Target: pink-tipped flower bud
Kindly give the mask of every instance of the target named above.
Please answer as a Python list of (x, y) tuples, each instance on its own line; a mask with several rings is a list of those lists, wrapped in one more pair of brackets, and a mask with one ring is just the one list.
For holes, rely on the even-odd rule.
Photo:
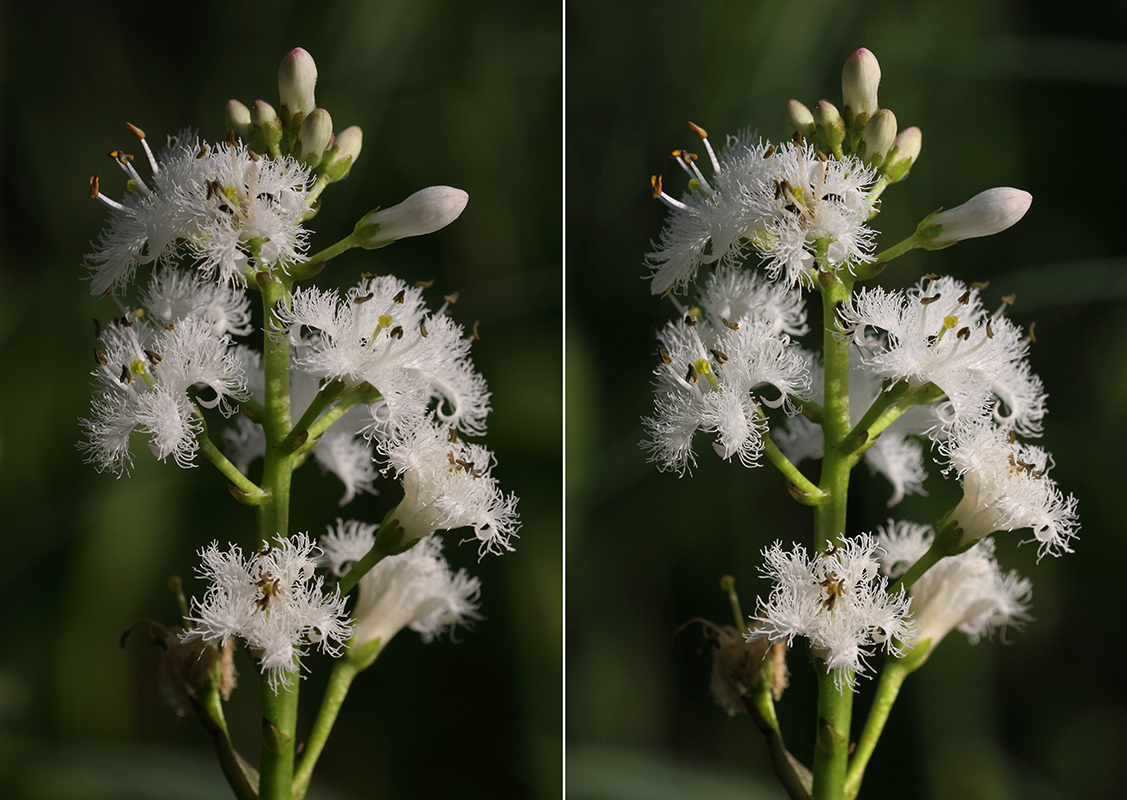
[(905, 178), (911, 168), (918, 159), (922, 145), (922, 132), (918, 127), (912, 126), (898, 133), (893, 146), (886, 156), (881, 166), (881, 172), (888, 183), (895, 183)]
[(995, 187), (979, 193), (960, 206), (939, 212), (922, 222), (918, 233), (930, 232), (934, 228), (940, 229), (936, 235), (921, 246), (928, 250), (940, 249), (965, 239), (994, 235), (1011, 227), (1025, 215), (1032, 203), (1032, 195), (1026, 191), (1007, 187)]
[(227, 102), (224, 113), (225, 129), (234, 133), (236, 137), (245, 140), (249, 138), (251, 131), (251, 112), (244, 104), (237, 100), (232, 99)]
[(791, 99), (787, 102), (785, 116), (786, 123), (788, 131), (792, 134), (796, 132), (801, 133), (805, 138), (810, 138), (814, 131), (815, 123), (813, 115), (809, 109), (799, 101)]
[(864, 130), (857, 153), (866, 163), (879, 167), (895, 141), (897, 133), (897, 122), (894, 114), (888, 109), (881, 109), (871, 116)]
[(861, 47), (848, 58), (843, 69), (842, 78), (843, 102), (846, 110), (845, 117), (850, 128), (860, 128), (867, 124), (868, 120), (879, 109), (877, 95), (881, 74), (878, 61), (871, 51)]
[(332, 119), (327, 110), (316, 108), (305, 118), (302, 124), (294, 150), (294, 157), (309, 167), (316, 167), (320, 162), (325, 151), (332, 139), (333, 134)]
[(290, 51), (281, 61), (278, 77), (280, 101), (287, 120), (300, 113), (304, 116), (311, 114), (315, 108), (314, 90), (317, 78), (317, 68), (312, 56), (302, 48), (298, 47)]
[(456, 188), (445, 186), (432, 186), (416, 192), (400, 203), (387, 209), (370, 212), (355, 227), (353, 237), (356, 245), (368, 249), (383, 247), (399, 239), (432, 233), (445, 227), (459, 217), (468, 202), (468, 193)]

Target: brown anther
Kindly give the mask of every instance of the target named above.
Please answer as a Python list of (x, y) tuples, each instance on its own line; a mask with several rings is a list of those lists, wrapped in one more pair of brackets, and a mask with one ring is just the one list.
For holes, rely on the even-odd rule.
[(703, 140), (707, 139), (708, 135), (706, 131), (701, 127), (690, 121), (688, 124), (690, 130), (696, 135)]
[(731, 322), (725, 318), (721, 318), (721, 322), (728, 328), (733, 331), (739, 331), (739, 326), (738, 322)]
[(140, 140), (144, 140), (146, 137), (144, 132), (138, 127), (128, 122), (125, 123), (127, 128), (134, 136)]
[(983, 282), (972, 282), (971, 287), (979, 291), (984, 290), (990, 285), (990, 281), (985, 281)]
[(474, 341), (479, 341), (481, 339), (478, 328), (480, 322), (476, 319), (472, 327), (471, 336)]
[(150, 349), (145, 349), (144, 352), (150, 363), (154, 366), (158, 365), (162, 361), (162, 357), (154, 351)]
[(929, 272), (923, 276), (925, 280), (930, 281), (934, 281), (940, 279), (941, 276), (937, 274)]
[(985, 326), (986, 335), (988, 339), (992, 339), (994, 337), (994, 333), (991, 326), (991, 320), (988, 318), (986, 322), (986, 328)]
[(401, 305), (404, 301), (405, 295), (405, 289), (403, 289), (393, 297), (393, 302)]
[(432, 279), (428, 280), (422, 281), (415, 281), (415, 287), (422, 289), (430, 288), (436, 282)]
[(926, 306), (939, 300), (941, 296), (939, 293), (935, 295), (930, 297), (924, 297), (920, 299), (920, 303)]
[(208, 146), (206, 142), (201, 144), (201, 147), (196, 156), (196, 160), (203, 158), (207, 154), (208, 150)]
[(99, 185), (99, 179), (97, 175), (92, 175), (89, 182), (90, 188), (90, 199), (97, 199), (100, 192)]
[(774, 154), (775, 150), (775, 144), (770, 144), (766, 149), (763, 154), (763, 158), (766, 159), (770, 157)]
[(655, 199), (659, 198), (663, 192), (662, 187), (662, 175), (651, 175), (652, 197)]
[(801, 212), (798, 206), (793, 203), (788, 203), (783, 209), (797, 216), (801, 216)]
[(716, 360), (718, 364), (722, 365), (728, 361), (729, 357), (724, 353), (715, 349), (710, 348), (710, 352)]
[(217, 207), (222, 211), (233, 216), (234, 212), (226, 203), (222, 203)]
[(129, 319), (128, 315), (123, 315), (118, 321), (117, 319), (118, 324), (123, 327), (133, 327), (134, 321)]
[(1032, 322), (1029, 326), (1026, 338), (1030, 343), (1036, 343), (1036, 338), (1034, 332), (1036, 322)]
[(248, 149), (248, 156), (251, 158), (252, 162), (256, 163), (260, 160), (261, 156), (253, 150)]
[(172, 323), (166, 322), (156, 317), (157, 324), (162, 328), (170, 332), (174, 330), (174, 326)]
[(274, 194), (266, 192), (260, 192), (256, 197), (256, 199), (262, 200), (264, 199), (270, 202), (276, 202), (276, 198)]
[(447, 441), (451, 443), (457, 442), (458, 437), (458, 433), (456, 428), (451, 427), (449, 430)]
[(355, 297), (353, 300), (354, 304), (361, 305), (371, 300), (374, 296), (374, 292), (369, 292), (368, 295)]
[(691, 327), (697, 325), (698, 321), (690, 314), (685, 317), (684, 321), (685, 325)]
[(687, 372), (684, 380), (687, 382), (696, 383), (698, 379), (698, 375), (693, 365), (689, 364)]
[(670, 157), (678, 160), (681, 156), (683, 151), (680, 149), (676, 149), (670, 152)]
[(1007, 306), (1013, 305), (1016, 299), (1016, 293), (1001, 297), (1002, 302)]
[(375, 278), (378, 276), (374, 273), (362, 272), (360, 277), (364, 280), (370, 280)]
[(802, 147), (804, 144), (804, 139), (801, 131), (796, 131), (792, 139), (793, 144), (797, 147)]
[(1010, 430), (1007, 436), (1008, 443), (1012, 445), (1016, 442), (1016, 431)]
[(668, 365), (672, 363), (672, 359), (668, 354), (663, 348), (659, 346), (659, 355), (663, 364)]
[(427, 330), (425, 326), (425, 321), (420, 319), (420, 333), (423, 338), (425, 338), (429, 335)]
[(228, 132), (226, 142), (227, 145), (233, 147), (236, 143), (236, 138), (233, 130)]
[(971, 333), (969, 327), (965, 326), (959, 330), (956, 334), (957, 338), (964, 341), (969, 340)]
[(816, 151), (816, 157), (823, 163), (828, 161), (828, 155), (823, 152), (819, 150), (820, 151)]
[(108, 365), (108, 361), (102, 353), (96, 348), (95, 348), (93, 352), (97, 364), (103, 367)]
[(93, 318), (95, 333), (95, 338), (100, 338), (101, 334), (101, 326), (98, 320)]
[(958, 299), (957, 302), (960, 304), (966, 305), (969, 303), (970, 295), (970, 290), (966, 290)]
[(132, 375), (128, 365), (123, 365), (121, 373), (119, 377), (119, 382), (125, 384), (131, 384), (132, 380)]
[(401, 340), (403, 336), (403, 330), (402, 326), (397, 326), (389, 331), (389, 336)]
[(681, 159), (687, 166), (691, 162), (697, 160), (698, 156), (694, 154), (687, 151), (681, 151)]
[(444, 301), (450, 304), (455, 304), (458, 300), (459, 296), (459, 292), (455, 292), (448, 295), (444, 295)]
[(834, 201), (838, 203), (844, 203), (844, 199), (840, 195), (833, 193), (828, 193), (822, 196), (822, 200), (830, 200)]

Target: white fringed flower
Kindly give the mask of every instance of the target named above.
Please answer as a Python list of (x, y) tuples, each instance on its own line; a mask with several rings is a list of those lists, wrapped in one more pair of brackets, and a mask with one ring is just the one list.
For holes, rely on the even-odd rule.
[(202, 601), (192, 598), (192, 614), (188, 619), (193, 625), (181, 637), (184, 642), (199, 639), (209, 644), (222, 644), (232, 637), (242, 638), (257, 658), (263, 673), (274, 690), (290, 686), (292, 677), (300, 673), (300, 657), (307, 652), (306, 644), (318, 644), (321, 650), (335, 657), (352, 634), (352, 625), (345, 610), (345, 599), (335, 592), (323, 592), (323, 578), (315, 575), (317, 546), (306, 534), (299, 533), (288, 539), (280, 535), (262, 550), (244, 557), (238, 545), (231, 545), (226, 552), (221, 552), (217, 541), (199, 551), (202, 563), (196, 574), (209, 584)]
[(245, 292), (233, 286), (204, 281), (194, 274), (182, 270), (168, 269), (155, 272), (141, 299), (146, 311), (162, 323), (173, 324), (188, 316), (198, 316), (211, 324), (211, 333), (216, 336), (227, 334), (242, 336), (250, 334), (253, 328), (251, 323), (250, 300)]
[[(1032, 584), (1014, 571), (1003, 573), (994, 556), (994, 540), (985, 538), (963, 553), (942, 559), (915, 582), (910, 590), (912, 596), (911, 613), (919, 628), (917, 642), (929, 641), (932, 649), (951, 631), (956, 629), (967, 635), (972, 644), (998, 630), (1027, 621)], [(934, 535), (930, 527), (889, 520), (888, 526), (878, 529), (878, 539), (885, 553), (881, 558), (882, 572), (893, 579), (900, 577), (931, 545)]]
[(301, 227), (310, 181), (310, 171), (291, 158), (263, 158), (253, 154), (243, 145), (205, 144), (187, 132), (172, 138), (158, 161), (152, 154), (142, 132), (131, 127), (142, 143), (153, 173), (146, 182), (132, 165), (132, 157), (115, 151), (116, 158), (131, 181), (121, 204), (100, 193), (97, 180), (92, 180), (92, 194), (111, 209), (111, 220), (100, 236), (94, 252), (88, 256), (94, 295), (125, 288), (139, 265), (157, 262), (169, 264), (186, 250), (195, 257), (202, 277), (222, 283), (243, 279), (252, 257), (256, 269), (279, 266), (284, 270), (304, 253), (307, 232)]
[(490, 473), (495, 462), (493, 454), (486, 448), (461, 441), (451, 429), (429, 422), (379, 445), (390, 470), (401, 480), (405, 495), (393, 515), (405, 532), (405, 543), (417, 540), (435, 531), (471, 527), (480, 543), (479, 554), (498, 553), (513, 549), (509, 541), (519, 527), (516, 509), (517, 499), (513, 493), (506, 496)]
[(785, 641), (789, 647), (797, 636), (807, 638), (812, 652), (833, 673), (840, 692), (853, 685), (853, 676), (866, 673), (868, 659), (878, 647), (899, 658), (903, 653), (903, 645), (915, 636), (915, 626), (908, 616), (910, 598), (902, 591), (894, 596), (887, 592), (888, 579), (879, 575), (878, 544), (874, 536), (863, 534), (855, 538), (846, 539), (827, 550), (807, 557), (806, 550), (798, 543), (787, 553), (778, 541), (763, 551), (765, 563), (760, 574), (774, 583), (769, 599), (758, 599), (754, 626), (744, 636), (748, 642), (765, 636), (773, 645)]
[[(102, 391), (93, 398), (91, 418), (80, 421), (89, 439), (79, 445), (99, 471), (110, 470), (122, 475), (133, 463), (128, 441), (137, 428), (149, 433), (151, 452), (161, 461), (171, 455), (180, 467), (192, 467), (202, 423), (194, 404), (209, 408), (217, 407), (227, 416), (236, 410), (231, 401), (246, 397), (246, 377), (238, 353), (229, 346), (229, 337), (212, 335), (212, 324), (200, 317), (188, 316), (169, 328), (151, 326), (141, 319), (125, 317), (102, 330), (103, 351), (94, 351), (100, 366), (92, 373), (99, 381)], [(188, 389), (204, 385), (204, 393), (191, 399)]]
[[(480, 592), (480, 581), (462, 569), (455, 574), (441, 554), (443, 544), (438, 536), (428, 535), (405, 552), (383, 558), (359, 580), (357, 604), (353, 610), (355, 633), (350, 646), (355, 651), (378, 638), (380, 650), (404, 627), (418, 632), (425, 643), (460, 625), (466, 626), (479, 619), (477, 600)], [(323, 560), (337, 576), (343, 576), (351, 566), (369, 551), (375, 540), (376, 525), (338, 519), (334, 528), (321, 540), (325, 553)]]
[(951, 515), (963, 531), (963, 543), (971, 543), (999, 530), (1012, 531), (1031, 528), (1038, 545), (1038, 557), (1073, 552), (1069, 542), (1077, 536), (1078, 525), (1076, 497), (1065, 496), (1048, 474), (1052, 466), (1051, 457), (1042, 448), (1017, 442), (1014, 434), (983, 420), (955, 426), (948, 440), (940, 443), (940, 451), (947, 461), (947, 471), (956, 471), (965, 494)]

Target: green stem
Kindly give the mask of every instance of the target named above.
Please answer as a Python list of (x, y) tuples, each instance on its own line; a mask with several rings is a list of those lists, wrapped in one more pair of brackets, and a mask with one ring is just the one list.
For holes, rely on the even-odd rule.
[(768, 459), (787, 479), (792, 485), (791, 495), (805, 505), (815, 506), (825, 501), (828, 497), (794, 465), (779, 449), (768, 434), (763, 435), (764, 451)]
[(774, 768), (777, 776), (792, 800), (810, 800), (813, 780), (809, 769), (787, 750), (775, 710), (771, 687), (773, 683), (773, 671), (777, 662), (772, 658), (773, 647), (765, 657), (762, 674), (751, 699), (745, 698), (745, 703), (749, 714), (758, 728), (764, 733)]
[(896, 594), (902, 589), (907, 590), (934, 565), (944, 558), (956, 554), (965, 548), (962, 540), (963, 532), (949, 512), (939, 523), (937, 533), (930, 547), (889, 590), (889, 594)]
[(258, 795), (254, 771), (242, 758), (233, 747), (224, 715), (218, 681), (214, 679), (207, 687), (200, 697), (192, 700), (198, 718), (213, 740), (222, 770), (236, 797), (240, 800), (258, 800)]
[(873, 430), (877, 422), (887, 410), (896, 404), (909, 391), (909, 383), (905, 380), (900, 380), (880, 393), (874, 402), (847, 436), (846, 441), (849, 447), (856, 449), (862, 446), (867, 442), (874, 440), (878, 432)]
[[(238, 470), (214, 444), (207, 435), (205, 427), (197, 437), (200, 452), (216, 467), (241, 494), (240, 500), (249, 505), (258, 505), (265, 501), (267, 497), (266, 493)], [(196, 408), (195, 413), (202, 422), (202, 414)]]
[(826, 550), (831, 544), (833, 539), (844, 534), (849, 477), (851, 466), (848, 452), (842, 446), (849, 434), (851, 426), (849, 404), (849, 371), (850, 343), (837, 339), (842, 334), (838, 312), (850, 299), (853, 279), (842, 269), (842, 278), (828, 272), (819, 273), (819, 282), (823, 299), (823, 320), (824, 402), (822, 410), (822, 425), (824, 441), (824, 452), (819, 490), (822, 494), (829, 495), (829, 501), (815, 506), (814, 516), (815, 538), (814, 545), (817, 550)]
[(869, 713), (847, 772), (844, 788), (846, 800), (854, 799), (858, 793), (869, 760), (879, 739), (890, 712), (902, 685), (909, 672), (902, 659), (887, 657)]
[(261, 682), (262, 718), (262, 731), (263, 739), (260, 766), (260, 800), (291, 800), (295, 749), (294, 741), (297, 715), (299, 679), (292, 680), (290, 687), (280, 686), (276, 693), (264, 676)]
[(922, 245), (916, 233), (914, 233), (905, 239), (889, 248), (874, 255), (874, 263), (886, 263)]
[(720, 584), (723, 591), (727, 594), (733, 616), (735, 626), (737, 630), (746, 629), (747, 624), (744, 616), (742, 610), (738, 595), (735, 590), (735, 577), (728, 575), (722, 577)]
[(812, 799), (817, 800), (842, 800), (847, 769), (853, 693), (850, 685), (854, 676), (848, 675), (842, 690), (837, 689), (833, 670), (829, 670), (821, 660), (815, 659), (815, 667), (818, 677), (818, 714), (813, 767), (813, 786)]
[(309, 278), (319, 273), (324, 267), (325, 263), (358, 245), (354, 239), (353, 233), (343, 239), (323, 250), (310, 256), (304, 263), (294, 266), (290, 271), (290, 278), (295, 281)]
[(295, 800), (301, 800), (307, 792), (313, 771), (330, 733), (352, 682), (360, 670), (348, 657), (341, 657), (335, 661), (320, 708), (293, 779), (292, 796)]
[[(315, 446), (321, 436), (349, 410), (359, 404), (368, 404), (376, 402), (381, 396), (377, 390), (366, 382), (347, 391), (336, 403), (332, 408), (327, 411), (306, 428), (307, 435), (304, 441), (296, 451), (296, 455), (303, 455)], [(295, 428), (295, 432), (301, 430), (300, 423)]]
[(399, 551), (403, 542), (403, 529), (399, 527), (398, 522), (391, 518), (397, 509), (392, 509), (380, 524), (375, 540), (371, 549), (358, 561), (353, 566), (338, 584), (338, 590), (342, 596), (348, 594), (365, 574), (385, 557)]

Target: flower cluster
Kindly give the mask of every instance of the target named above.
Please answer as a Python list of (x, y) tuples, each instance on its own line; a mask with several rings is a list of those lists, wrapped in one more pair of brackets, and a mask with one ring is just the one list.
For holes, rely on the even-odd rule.
[(193, 598), (191, 615), (187, 618), (191, 626), (181, 637), (185, 641), (199, 639), (209, 644), (224, 644), (232, 637), (242, 638), (254, 654), (272, 687), (289, 686), (293, 675), (300, 673), (300, 657), (307, 652), (306, 644), (317, 644), (324, 651), (337, 656), (352, 634), (352, 623), (348, 620), (343, 596), (323, 591), (323, 578), (315, 575), (317, 546), (307, 535), (299, 533), (289, 539), (280, 536), (260, 550), (245, 557), (236, 544), (223, 553), (216, 541), (199, 552), (202, 563), (197, 575), (209, 584), (202, 602)]

